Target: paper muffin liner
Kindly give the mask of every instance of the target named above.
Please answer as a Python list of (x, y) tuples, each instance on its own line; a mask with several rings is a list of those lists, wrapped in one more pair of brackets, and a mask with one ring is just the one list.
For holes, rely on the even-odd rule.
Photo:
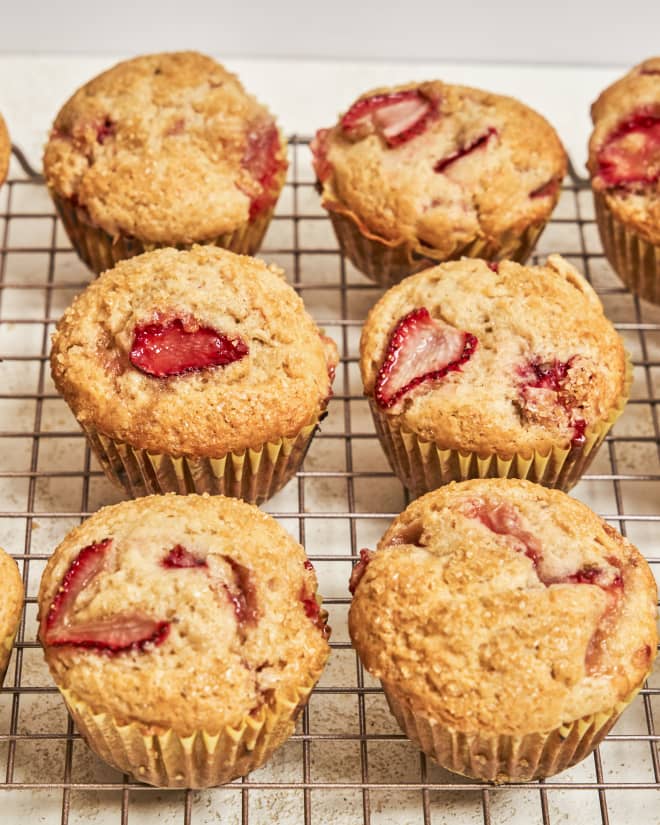
[(200, 729), (183, 738), (171, 729), (157, 729), (134, 722), (123, 724), (104, 712), (98, 713), (68, 689), (59, 688), (73, 720), (88, 745), (100, 758), (113, 767), (132, 776), (135, 780), (160, 787), (179, 788), (205, 788), (227, 783), (261, 766), (293, 733), (297, 716), (307, 702), (320, 672), (303, 684), (275, 694), (272, 706), (262, 705), (257, 714), (245, 716), (240, 724), (224, 727), (214, 732)]
[[(111, 268), (119, 261), (162, 247), (173, 247), (179, 249), (190, 249), (194, 244), (213, 245), (218, 246), (238, 254), (254, 255), (260, 247), (274, 212), (276, 203), (250, 221), (243, 224), (233, 231), (188, 243), (147, 242), (132, 236), (120, 234), (113, 236), (101, 228), (90, 223), (83, 210), (73, 204), (70, 199), (61, 197), (57, 192), (49, 190), (53, 201), (74, 249), (83, 262), (97, 275), (106, 270)], [(273, 190), (278, 196), (284, 183), (286, 172), (282, 172)]]
[(398, 693), (394, 687), (383, 682), (383, 687), (390, 709), (404, 732), (426, 754), (447, 770), (479, 780), (501, 783), (508, 782), (524, 782), (554, 775), (581, 761), (592, 752), (605, 737), (626, 707), (630, 704), (641, 688), (641, 684), (627, 697), (607, 710), (585, 716), (548, 731), (532, 732), (521, 736), (462, 732), (412, 711), (406, 699)]
[(11, 656), (13, 646), (16, 634), (16, 630), (14, 632), (4, 637), (0, 642), (0, 688), (3, 684)]
[(632, 292), (653, 303), (660, 304), (660, 246), (650, 243), (615, 217), (607, 206), (605, 197), (600, 193), (594, 192), (595, 211), (602, 245), (607, 259), (624, 283)]
[(365, 275), (383, 287), (392, 286), (412, 274), (445, 261), (454, 260), (464, 257), (492, 260), (508, 259), (521, 263), (527, 260), (547, 223), (547, 219), (539, 223), (532, 224), (519, 234), (510, 234), (499, 239), (498, 243), (477, 239), (467, 244), (457, 245), (449, 255), (442, 255), (432, 248), (409, 241), (388, 241), (370, 232), (352, 213), (333, 203), (327, 206), (330, 218), (342, 253)]
[(317, 420), (303, 427), (294, 437), (283, 437), (276, 441), (263, 443), (260, 447), (216, 457), (177, 456), (151, 452), (108, 437), (89, 424), (81, 425), (93, 450), (109, 479), (120, 486), (132, 497), (173, 492), (181, 494), (198, 493), (220, 494), (240, 498), (250, 503), (259, 504), (271, 497), (293, 477), (302, 463), (318, 424)]
[(519, 478), (564, 491), (570, 490), (587, 470), (603, 440), (623, 411), (630, 394), (632, 379), (632, 363), (627, 359), (623, 392), (607, 419), (598, 425), (589, 427), (583, 444), (566, 447), (553, 446), (548, 452), (537, 451), (501, 455), (495, 452), (483, 455), (476, 452), (445, 448), (440, 444), (426, 440), (407, 428), (393, 425), (391, 416), (381, 410), (373, 399), (369, 400), (376, 431), (393, 471), (414, 496), (418, 496), (451, 482), (479, 478)]

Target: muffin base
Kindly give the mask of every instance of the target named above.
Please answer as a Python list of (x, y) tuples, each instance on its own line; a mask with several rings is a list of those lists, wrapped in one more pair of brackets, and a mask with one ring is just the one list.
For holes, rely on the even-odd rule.
[(123, 442), (112, 439), (90, 426), (82, 426), (92, 448), (109, 479), (120, 486), (132, 497), (173, 492), (181, 494), (198, 493), (220, 494), (240, 498), (250, 503), (259, 504), (271, 497), (293, 477), (301, 465), (318, 424), (316, 420), (303, 428), (296, 436), (266, 443), (257, 449), (250, 449), (217, 457), (172, 456), (135, 448)]
[(590, 754), (606, 736), (622, 712), (632, 701), (641, 687), (636, 688), (627, 698), (606, 711), (585, 716), (549, 731), (535, 732), (520, 736), (467, 733), (450, 728), (413, 712), (404, 698), (390, 684), (382, 683), (390, 709), (404, 732), (423, 751), (445, 769), (475, 779), (498, 783), (530, 781), (554, 775), (574, 765)]
[(122, 724), (106, 713), (95, 713), (91, 707), (68, 690), (59, 688), (75, 724), (91, 749), (102, 759), (113, 767), (132, 776), (135, 780), (160, 787), (177, 788), (203, 788), (224, 784), (246, 774), (262, 765), (278, 747), (286, 741), (294, 731), (296, 718), (306, 703), (319, 675), (318, 674), (307, 683), (276, 696), (272, 707), (263, 705), (255, 715), (247, 715), (237, 726), (227, 726), (214, 733), (201, 729), (186, 737), (179, 736), (171, 729), (157, 731), (136, 723)]
[(286, 170), (278, 178), (273, 190), (276, 196), (274, 204), (251, 221), (245, 223), (234, 230), (211, 238), (201, 239), (188, 243), (147, 242), (135, 237), (121, 234), (114, 236), (99, 227), (89, 223), (82, 210), (74, 205), (71, 200), (63, 197), (51, 189), (50, 194), (74, 249), (82, 261), (97, 275), (106, 270), (111, 268), (119, 261), (162, 247), (174, 247), (178, 249), (190, 249), (194, 244), (213, 245), (218, 246), (238, 254), (254, 255), (260, 247), (273, 215), (278, 198), (286, 177)]
[(376, 431), (392, 469), (404, 485), (416, 497), (453, 481), (462, 481), (474, 478), (521, 478), (552, 488), (568, 491), (576, 484), (588, 468), (603, 440), (623, 411), (629, 396), (632, 382), (632, 364), (628, 361), (623, 394), (608, 418), (597, 427), (591, 427), (583, 445), (563, 448), (556, 446), (546, 453), (536, 451), (526, 454), (501, 455), (496, 453), (481, 455), (476, 452), (452, 449), (424, 439), (409, 429), (392, 427), (391, 417), (382, 411), (373, 399), (369, 400)]
[(594, 201), (597, 223), (604, 252), (608, 261), (624, 283), (632, 292), (653, 303), (660, 304), (660, 246), (648, 242), (633, 230), (628, 228), (611, 213), (602, 194), (594, 192)]
[(509, 259), (522, 264), (529, 258), (548, 220), (528, 226), (523, 233), (500, 238), (497, 244), (481, 239), (476, 239), (470, 243), (458, 246), (448, 255), (441, 255), (433, 248), (407, 241), (389, 241), (371, 233), (349, 212), (335, 206), (328, 211), (341, 251), (353, 265), (369, 278), (385, 288), (394, 285), (410, 275), (439, 263), (464, 257), (492, 260)]

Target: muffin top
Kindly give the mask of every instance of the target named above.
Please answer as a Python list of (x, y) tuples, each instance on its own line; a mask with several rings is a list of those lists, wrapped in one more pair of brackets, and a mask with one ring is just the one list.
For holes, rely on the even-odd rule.
[(364, 551), (351, 579), (354, 596), (349, 615), (350, 636), (367, 670), (408, 701), (413, 711), (465, 732), (484, 732), (515, 735), (552, 729), (588, 714), (607, 711), (637, 688), (649, 671), (656, 652), (656, 587), (651, 571), (636, 548), (581, 503), (562, 493), (520, 480), (489, 479), (450, 484), (416, 500), (391, 524), (374, 553)]
[(2, 184), (6, 178), (8, 170), (11, 153), (11, 143), (5, 122), (1, 114), (0, 115), (0, 184)]
[(388, 291), (370, 311), (361, 338), (361, 370), (365, 391), (375, 409), (389, 416), (390, 425), (407, 429), (443, 447), (507, 455), (582, 444), (593, 428), (607, 421), (620, 404), (627, 384), (627, 363), (622, 341), (605, 315), (597, 295), (582, 276), (558, 255), (551, 255), (544, 266), (528, 267), (505, 261), (493, 265), (474, 258), (445, 263), (408, 278)]
[(4, 597), (0, 601), (0, 649), (8, 637), (12, 637), (15, 632), (20, 619), (23, 603), (24, 590), (22, 580), (16, 562), (4, 551), (0, 547), (0, 581)]
[(151, 242), (184, 243), (209, 240), (242, 226), (275, 203), (286, 166), (286, 146), (269, 111), (245, 91), (238, 79), (209, 57), (193, 52), (147, 55), (122, 62), (87, 83), (72, 96), (58, 113), (44, 155), (44, 171), (49, 188), (61, 197), (70, 198), (88, 221), (113, 235), (120, 233)]
[(274, 519), (248, 504), (219, 496), (170, 495), (149, 497), (104, 508), (67, 535), (46, 566), (39, 589), (39, 634), (54, 681), (99, 712), (107, 712), (121, 723), (138, 722), (158, 730), (173, 728), (181, 737), (201, 728), (213, 733), (256, 713), (318, 678), (329, 653), (325, 617), (316, 600), (316, 576), (302, 549)]
[(632, 227), (650, 243), (660, 245), (660, 56), (644, 61), (604, 91), (592, 106), (591, 111), (594, 127), (589, 144), (589, 166), (594, 190), (604, 196), (608, 207), (616, 218)]
[(53, 337), (51, 359), (53, 380), (81, 424), (137, 448), (177, 455), (215, 457), (296, 435), (302, 427), (317, 421), (328, 401), (338, 353), (333, 342), (324, 336), (304, 309), (302, 300), (283, 279), (281, 270), (255, 259), (209, 246), (197, 246), (188, 251), (164, 248), (121, 262), (89, 285), (65, 312)]
[(471, 88), (436, 81), (370, 91), (358, 99), (333, 128), (320, 130), (312, 145), (316, 172), (321, 184), (325, 208), (351, 214), (363, 231), (390, 242), (410, 242), (433, 250), (437, 257), (451, 255), (454, 250), (479, 238), (497, 244), (512, 234), (519, 235), (529, 226), (545, 220), (555, 206), (566, 169), (566, 154), (553, 128), (539, 114), (514, 99)]

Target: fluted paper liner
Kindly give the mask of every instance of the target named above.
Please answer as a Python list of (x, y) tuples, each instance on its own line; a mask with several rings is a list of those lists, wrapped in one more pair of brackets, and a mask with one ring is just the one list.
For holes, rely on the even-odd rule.
[(136, 780), (161, 787), (182, 788), (205, 788), (227, 783), (261, 766), (280, 745), (293, 733), (298, 714), (307, 701), (320, 672), (305, 684), (276, 694), (272, 708), (263, 704), (255, 715), (246, 715), (239, 725), (224, 727), (215, 732), (200, 729), (185, 737), (177, 735), (172, 729), (156, 730), (135, 722), (121, 724), (108, 713), (96, 712), (70, 690), (59, 688), (77, 728), (91, 749), (102, 759), (116, 769), (129, 774)]
[[(253, 255), (260, 248), (263, 238), (270, 223), (276, 204), (234, 230), (211, 238), (199, 239), (189, 243), (148, 242), (131, 236), (120, 234), (114, 236), (99, 227), (89, 223), (83, 210), (75, 206), (71, 201), (50, 190), (51, 196), (71, 242), (79, 257), (97, 275), (104, 271), (113, 267), (119, 261), (162, 247), (174, 247), (178, 249), (189, 249), (195, 244), (214, 245), (239, 254)], [(278, 196), (284, 183), (287, 171), (283, 171), (278, 177), (273, 187)]]
[(14, 632), (4, 637), (0, 643), (0, 687), (2, 686), (9, 663), (16, 634), (16, 630)]
[(608, 261), (624, 283), (632, 292), (653, 303), (660, 304), (660, 245), (655, 245), (647, 241), (615, 217), (607, 206), (606, 199), (602, 194), (594, 192), (594, 202), (599, 232), (604, 251)]
[(496, 243), (479, 238), (467, 244), (457, 245), (449, 255), (441, 255), (435, 250), (422, 244), (402, 240), (389, 241), (372, 233), (349, 211), (337, 204), (326, 205), (342, 253), (365, 275), (383, 287), (388, 287), (397, 283), (407, 276), (445, 261), (459, 259), (463, 257), (501, 260), (506, 258), (523, 264), (532, 252), (541, 233), (547, 224), (547, 220), (530, 225), (522, 233), (503, 237)]
[(318, 424), (317, 420), (301, 429), (297, 435), (266, 443), (257, 448), (215, 457), (176, 456), (150, 452), (111, 438), (101, 433), (89, 424), (82, 425), (91, 446), (109, 479), (122, 487), (132, 497), (173, 492), (181, 494), (196, 493), (220, 494), (240, 498), (250, 503), (258, 504), (270, 498), (293, 477), (301, 465)]
[(480, 780), (494, 782), (523, 782), (551, 776), (564, 770), (579, 762), (591, 753), (605, 737), (623, 711), (632, 701), (641, 687), (641, 683), (630, 695), (609, 710), (585, 716), (548, 731), (531, 732), (524, 735), (492, 735), (459, 731), (413, 711), (405, 699), (394, 687), (383, 682), (383, 687), (390, 709), (406, 735), (442, 767), (455, 773)]
[(597, 425), (588, 427), (583, 445), (554, 446), (546, 453), (539, 451), (501, 455), (494, 452), (482, 456), (476, 452), (445, 448), (440, 444), (426, 440), (405, 427), (398, 427), (392, 424), (392, 416), (381, 410), (373, 399), (369, 399), (375, 428), (392, 469), (402, 482), (414, 495), (418, 496), (451, 482), (479, 478), (521, 478), (563, 491), (569, 491), (586, 471), (606, 435), (622, 413), (629, 396), (632, 382), (632, 364), (628, 358), (622, 395), (606, 420)]

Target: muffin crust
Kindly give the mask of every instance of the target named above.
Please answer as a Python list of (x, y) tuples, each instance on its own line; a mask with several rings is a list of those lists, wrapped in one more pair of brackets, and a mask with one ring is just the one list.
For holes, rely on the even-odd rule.
[(23, 604), (24, 589), (21, 577), (15, 561), (0, 548), (0, 582), (2, 586), (3, 597), (0, 601), (0, 684), (10, 655), (9, 641), (13, 638), (20, 620)]
[[(318, 419), (331, 393), (331, 380), (337, 360), (335, 343), (321, 334), (292, 288), (283, 280), (281, 269), (213, 247), (197, 247), (187, 252), (164, 248), (120, 263), (88, 286), (61, 318), (53, 338), (51, 361), (54, 382), (82, 425), (90, 424), (107, 436), (138, 448), (175, 455), (218, 456), (296, 434), (301, 428)], [(137, 327), (167, 318), (183, 318), (188, 324), (214, 328), (230, 338), (239, 338), (249, 350), (248, 355), (223, 366), (159, 378), (141, 372), (130, 360)]]
[[(212, 733), (238, 723), (261, 706), (275, 701), (275, 693), (290, 693), (296, 687), (317, 679), (330, 652), (325, 636), (307, 614), (301, 595), (314, 599), (317, 581), (303, 550), (271, 517), (240, 501), (219, 497), (170, 495), (149, 497), (104, 508), (68, 534), (49, 560), (41, 582), (39, 597), (40, 636), (54, 681), (96, 711), (109, 713), (118, 724), (137, 722), (155, 733), (170, 729), (182, 737), (201, 729)], [(48, 617), (68, 569), (83, 548), (106, 539), (112, 540), (105, 568), (78, 593), (67, 621), (70, 629), (133, 614), (170, 623), (164, 641), (113, 654), (72, 644), (48, 644)], [(242, 569), (250, 587), (243, 585), (257, 618), (242, 621), (232, 600), (235, 568)], [(202, 565), (169, 568), (164, 561), (175, 547), (182, 547)]]
[(0, 185), (5, 181), (8, 171), (11, 152), (11, 143), (5, 122), (1, 114), (0, 115)]
[(274, 164), (286, 170), (286, 145), (267, 110), (245, 91), (237, 78), (209, 57), (191, 51), (143, 56), (122, 62), (85, 84), (66, 103), (57, 116), (44, 156), (44, 171), (49, 188), (62, 197), (71, 199), (85, 220), (113, 235), (134, 236), (145, 242), (183, 244), (211, 240), (248, 222), (263, 199), (271, 196), (261, 184), (258, 155), (275, 148)]
[(461, 731), (516, 735), (551, 729), (587, 715), (609, 710), (640, 686), (656, 655), (656, 584), (645, 560), (633, 546), (586, 507), (562, 493), (519, 480), (488, 479), (448, 485), (413, 502), (392, 524), (361, 571), (348, 618), (352, 641), (368, 671), (405, 697), (414, 712)]
[[(604, 315), (600, 301), (583, 277), (560, 256), (552, 255), (543, 267), (525, 267), (509, 261), (501, 262), (496, 271), (482, 260), (467, 259), (443, 264), (410, 277), (387, 292), (368, 314), (361, 340), (361, 371), (366, 395), (377, 405), (377, 386), (395, 328), (412, 311), (425, 307), (434, 321), (476, 339), (472, 352), (458, 368), (434, 380), (425, 380), (405, 394), (398, 404), (379, 411), (387, 414), (391, 427), (410, 431), (445, 448), (469, 450), (485, 455), (549, 450), (553, 446), (567, 447), (578, 434), (577, 421), (583, 421), (586, 430), (605, 421), (622, 397), (626, 380), (626, 355), (620, 338)], [(563, 365), (567, 376), (558, 391), (543, 390), (530, 392), (530, 367)]]

